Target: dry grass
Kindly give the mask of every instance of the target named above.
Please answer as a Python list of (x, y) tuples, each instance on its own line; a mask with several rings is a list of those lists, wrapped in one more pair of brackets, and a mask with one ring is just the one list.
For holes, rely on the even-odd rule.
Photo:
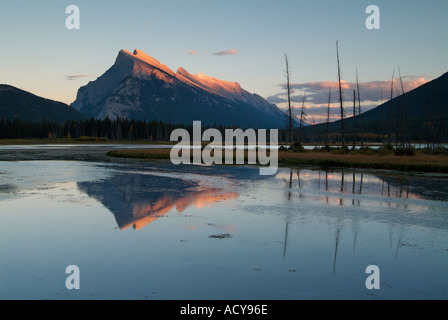
[(393, 154), (382, 155), (352, 154), (336, 154), (324, 152), (309, 152), (303, 153), (279, 152), (279, 163), (285, 164), (306, 165), (314, 165), (332, 167), (347, 167), (358, 168), (385, 169), (405, 171), (441, 172), (448, 173), (448, 156), (439, 156), (427, 155), (418, 153), (414, 156), (396, 156)]
[[(297, 153), (285, 151), (279, 151), (278, 157), (280, 165), (332, 167), (344, 167), (374, 169), (383, 169), (405, 171), (436, 172), (443, 173), (448, 173), (448, 156), (443, 156), (427, 155), (418, 153), (414, 156), (397, 156), (393, 154), (361, 154), (357, 153), (351, 154), (337, 154), (325, 152), (311, 152)], [(170, 149), (146, 149), (144, 150), (122, 150), (112, 151), (108, 153), (109, 156), (123, 158), (156, 159), (170, 159)]]

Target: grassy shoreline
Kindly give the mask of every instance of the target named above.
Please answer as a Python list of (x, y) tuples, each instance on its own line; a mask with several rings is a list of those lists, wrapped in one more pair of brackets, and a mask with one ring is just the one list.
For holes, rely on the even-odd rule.
[[(412, 156), (402, 155), (396, 155), (393, 150), (378, 150), (368, 149), (357, 151), (344, 152), (340, 149), (334, 149), (330, 152), (326, 152), (322, 150), (306, 150), (302, 152), (280, 151), (278, 155), (279, 162), (279, 166), (310, 166), (326, 168), (345, 168), (391, 170), (409, 172), (448, 173), (448, 155), (446, 149), (440, 154), (423, 150), (414, 150)], [(80, 145), (84, 144), (89, 145), (101, 144), (104, 145), (111, 144), (160, 145), (174, 145), (175, 143), (166, 142), (134, 141), (110, 141), (87, 139), (25, 139), (23, 140), (0, 140), (0, 145), (51, 145), (55, 144), (64, 145)], [(170, 148), (141, 149), (131, 149), (110, 151), (106, 156), (125, 159), (170, 159)]]
[[(438, 155), (429, 155), (418, 152), (413, 156), (398, 156), (391, 153), (370, 153), (354, 152), (346, 154), (339, 154), (328, 152), (321, 152), (309, 151), (300, 153), (296, 153), (288, 151), (279, 151), (278, 156), (280, 166), (314, 166), (326, 168), (335, 168), (333, 167), (368, 169), (394, 170), (398, 171), (411, 172), (448, 173), (448, 156)], [(111, 157), (131, 159), (146, 159), (150, 160), (161, 159), (170, 159), (170, 149), (143, 149), (141, 150), (120, 150), (110, 151), (107, 155)]]

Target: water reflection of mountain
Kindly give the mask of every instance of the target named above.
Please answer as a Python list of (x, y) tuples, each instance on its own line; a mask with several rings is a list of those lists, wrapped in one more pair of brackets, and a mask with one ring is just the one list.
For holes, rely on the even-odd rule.
[[(264, 179), (268, 184), (275, 183), (271, 177), (260, 177), (258, 168), (216, 166), (210, 167), (196, 166), (180, 167), (167, 164), (151, 164), (112, 167), (113, 173), (105, 180), (78, 183), (79, 189), (99, 201), (114, 214), (118, 226), (122, 229), (130, 228), (139, 229), (174, 210), (180, 213), (191, 207), (199, 208), (239, 197), (236, 191), (241, 180), (257, 186)], [(352, 205), (358, 207), (372, 204), (387, 205), (401, 209), (410, 209), (418, 210), (418, 199), (444, 201), (448, 196), (448, 187), (445, 180), (418, 176), (384, 174), (345, 169), (338, 171), (326, 171), (303, 169), (281, 169), (275, 178), (286, 181), (286, 196), (290, 200), (303, 198), (332, 205), (343, 206)], [(392, 200), (401, 198), (415, 200), (410, 201)]]
[(166, 214), (175, 208), (178, 214), (193, 206), (199, 208), (215, 204), (219, 202), (238, 198), (238, 193), (225, 191), (216, 187), (204, 185), (197, 181), (189, 181), (175, 177), (169, 177), (161, 175), (153, 175), (149, 172), (144, 173), (124, 171), (115, 174), (106, 180), (78, 183), (78, 188), (85, 193), (99, 201), (114, 214), (117, 223), (120, 229), (125, 229), (132, 226), (136, 230), (140, 229)]

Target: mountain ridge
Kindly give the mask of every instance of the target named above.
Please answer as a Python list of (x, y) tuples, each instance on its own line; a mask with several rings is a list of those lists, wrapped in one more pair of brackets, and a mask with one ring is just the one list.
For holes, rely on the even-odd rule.
[[(383, 134), (382, 135), (388, 134), (389, 126), (392, 134), (400, 134), (404, 131), (411, 135), (411, 139), (422, 139), (422, 135), (427, 135), (434, 130), (438, 130), (440, 135), (447, 135), (447, 129), (445, 124), (448, 124), (448, 82), (448, 72), (439, 77), (420, 86), (412, 90), (394, 98), (364, 113), (360, 116), (352, 117), (344, 119), (344, 123), (346, 127), (346, 134), (351, 135), (355, 119), (358, 128), (362, 119), (363, 133)], [(325, 132), (326, 128), (326, 124), (318, 124), (318, 125), (307, 127), (305, 131), (311, 134), (321, 134)], [(341, 127), (341, 120), (337, 120), (329, 124), (329, 133), (340, 133)]]
[(9, 120), (18, 119), (22, 121), (27, 121), (40, 122), (45, 120), (50, 121), (64, 122), (68, 120), (77, 120), (86, 119), (87, 117), (77, 111), (64, 103), (44, 98), (29, 92), (10, 85), (0, 84), (0, 119)]
[(282, 127), (287, 115), (276, 106), (268, 102), (260, 96), (246, 91), (236, 82), (225, 81), (200, 73), (193, 75), (181, 67), (175, 73), (168, 67), (142, 51), (137, 49), (132, 53), (122, 48), (119, 53), (113, 66), (97, 79), (80, 88), (76, 99), (71, 106), (80, 112), (92, 117), (103, 119), (107, 117), (113, 119), (118, 117), (144, 120), (155, 120), (176, 123), (190, 124), (195, 120), (200, 120), (211, 125), (217, 123), (224, 125), (237, 125), (241, 127)]

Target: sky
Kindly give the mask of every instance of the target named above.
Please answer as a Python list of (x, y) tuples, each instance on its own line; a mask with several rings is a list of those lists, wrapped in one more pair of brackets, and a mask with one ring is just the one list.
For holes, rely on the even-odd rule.
[[(130, 0), (126, 1), (80, 0), (63, 1), (59, 0), (1, 0), (0, 5), (0, 83), (12, 85), (40, 96), (70, 104), (75, 100), (78, 89), (100, 76), (112, 66), (120, 49), (140, 49), (175, 71), (181, 66), (192, 74), (202, 73), (224, 80), (240, 83), (243, 88), (252, 93), (256, 93), (282, 108), (286, 107), (285, 53), (290, 65), (294, 113), (299, 115), (305, 91), (307, 98), (305, 104), (308, 122), (320, 122), (324, 120), (328, 101), (328, 89), (332, 88), (331, 105), (333, 119), (338, 116), (336, 40), (338, 40), (347, 117), (350, 116), (357, 69), (363, 110), (371, 109), (390, 98), (390, 83), (394, 72), (397, 85), (400, 72), (406, 92), (448, 72), (448, 1), (444, 0), (309, 0)], [(67, 29), (66, 22), (70, 15), (65, 12), (69, 5), (76, 5), (80, 11), (80, 29)], [(365, 10), (370, 5), (377, 5), (379, 14), (379, 29), (367, 29), (366, 24), (372, 13)], [(401, 86), (397, 86), (394, 95), (401, 93)]]

